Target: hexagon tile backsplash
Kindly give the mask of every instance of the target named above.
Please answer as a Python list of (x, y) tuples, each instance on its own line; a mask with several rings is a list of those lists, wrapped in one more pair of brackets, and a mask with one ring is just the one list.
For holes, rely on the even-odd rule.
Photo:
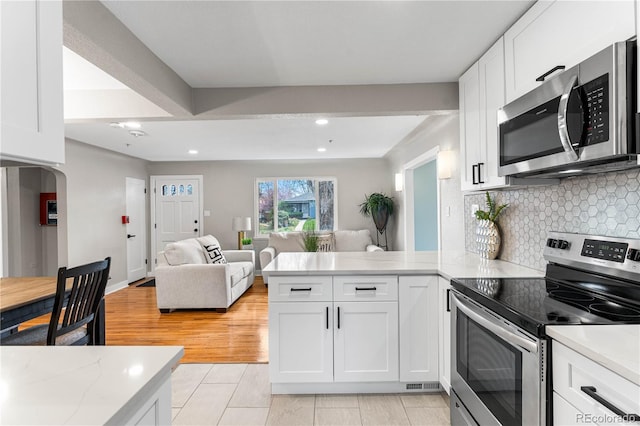
[[(510, 205), (497, 220), (502, 236), (502, 247), (498, 258), (507, 261), (541, 270), (545, 270), (546, 262), (541, 255), (548, 231), (559, 231), (634, 238), (640, 238), (640, 170), (634, 169), (629, 171), (596, 175), (589, 175), (564, 179), (558, 185), (542, 186), (535, 186), (513, 190), (489, 191), (499, 204), (507, 203)], [(467, 251), (476, 252), (475, 235), (477, 221), (472, 216), (472, 204), (478, 204), (481, 209), (485, 208), (485, 193), (478, 193), (464, 196), (465, 222), (465, 243)]]

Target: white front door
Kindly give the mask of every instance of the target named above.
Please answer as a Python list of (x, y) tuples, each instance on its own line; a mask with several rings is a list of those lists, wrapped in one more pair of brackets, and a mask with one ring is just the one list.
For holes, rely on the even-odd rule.
[(146, 192), (146, 185), (144, 180), (126, 177), (126, 214), (130, 222), (126, 223), (127, 241), (127, 275), (129, 283), (136, 281), (145, 277), (147, 270), (147, 258), (145, 233), (146, 225), (146, 210), (145, 206)]
[(152, 176), (152, 183), (154, 187), (154, 216), (153, 220), (154, 242), (153, 248), (156, 254), (163, 250), (167, 243), (201, 236), (202, 226), (201, 194), (202, 176)]

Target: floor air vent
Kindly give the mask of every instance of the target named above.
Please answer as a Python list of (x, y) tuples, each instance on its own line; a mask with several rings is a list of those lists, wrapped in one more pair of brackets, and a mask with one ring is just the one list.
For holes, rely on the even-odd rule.
[(406, 389), (409, 390), (439, 390), (439, 385), (436, 381), (436, 383), (410, 383), (406, 384)]

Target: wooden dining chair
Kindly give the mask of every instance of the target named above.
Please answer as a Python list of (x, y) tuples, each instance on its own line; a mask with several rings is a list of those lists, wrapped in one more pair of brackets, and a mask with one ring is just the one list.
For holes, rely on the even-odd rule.
[[(62, 266), (58, 271), (56, 294), (50, 323), (34, 326), (10, 335), (0, 341), (2, 345), (95, 345), (94, 321), (101, 305), (109, 275), (111, 258), (107, 256), (105, 260), (68, 269)], [(72, 279), (72, 286), (68, 290), (68, 283)]]

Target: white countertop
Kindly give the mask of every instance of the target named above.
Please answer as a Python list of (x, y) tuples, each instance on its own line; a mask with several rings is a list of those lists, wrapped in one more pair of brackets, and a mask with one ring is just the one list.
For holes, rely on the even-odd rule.
[(379, 251), (375, 252), (341, 252), (319, 253), (310, 252), (287, 253), (281, 253), (263, 269), (262, 273), (268, 276), (287, 275), (295, 275), (366, 274), (438, 274), (448, 279), (455, 278), (476, 278), (543, 277), (545, 272), (498, 260), (488, 260), (469, 252), (453, 252), (439, 251), (417, 252), (390, 251), (386, 252)]
[(546, 327), (547, 334), (552, 338), (622, 376), (640, 386), (640, 325), (570, 325), (566, 326), (552, 326)]
[(12, 424), (116, 424), (124, 422), (123, 414), (128, 411), (161, 382), (170, 376), (171, 368), (177, 364), (184, 353), (183, 346), (88, 346), (84, 347), (36, 346), (5, 346), (0, 348), (0, 424)]

